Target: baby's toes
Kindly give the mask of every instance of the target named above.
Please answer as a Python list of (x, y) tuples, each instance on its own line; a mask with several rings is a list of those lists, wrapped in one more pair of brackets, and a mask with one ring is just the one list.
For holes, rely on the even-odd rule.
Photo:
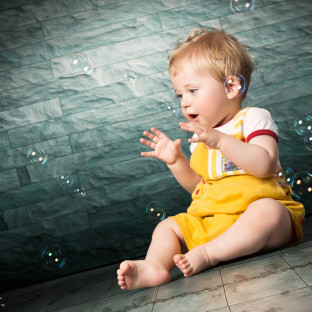
[(117, 271), (117, 278), (118, 280), (122, 280), (123, 279), (124, 281), (125, 277), (125, 276), (119, 268)]
[(187, 263), (188, 261), (188, 260), (184, 255), (184, 257), (180, 259), (178, 263), (180, 264), (178, 265), (182, 265)]
[(118, 277), (118, 284), (121, 288), (121, 289), (125, 290), (123, 289), (127, 289), (127, 285), (126, 284), (124, 276), (122, 279), (119, 279)]
[(181, 254), (178, 254), (174, 256), (173, 259), (176, 265), (179, 265), (179, 262), (183, 260), (185, 257), (185, 256)]
[(179, 267), (183, 270), (187, 269), (190, 265), (190, 264), (186, 258), (184, 261), (180, 261), (179, 263)]
[(193, 270), (191, 266), (190, 265), (185, 269), (184, 268), (183, 273), (185, 277), (187, 277), (191, 275), (192, 271)]

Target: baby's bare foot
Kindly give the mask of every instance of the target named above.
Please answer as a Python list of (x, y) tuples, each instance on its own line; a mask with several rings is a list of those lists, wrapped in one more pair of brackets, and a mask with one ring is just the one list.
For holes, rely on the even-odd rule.
[(187, 277), (191, 276), (211, 267), (211, 264), (207, 253), (204, 245), (201, 245), (191, 250), (187, 253), (183, 255), (184, 254), (179, 254), (175, 255), (173, 259), (177, 267), (181, 270), (185, 277)]
[(169, 272), (163, 268), (151, 262), (145, 260), (131, 261), (128, 260), (121, 263), (120, 267), (117, 271), (118, 284), (123, 290), (127, 290), (140, 288), (145, 287), (152, 287), (169, 282), (171, 278)]

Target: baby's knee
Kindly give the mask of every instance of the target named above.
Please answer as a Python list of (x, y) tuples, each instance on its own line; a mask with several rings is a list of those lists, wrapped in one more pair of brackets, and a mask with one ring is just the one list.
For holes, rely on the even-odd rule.
[(158, 231), (168, 230), (168, 229), (172, 228), (174, 220), (170, 219), (171, 218), (166, 218), (168, 219), (165, 219), (159, 222), (154, 230), (154, 233)]
[(253, 215), (256, 220), (262, 220), (266, 222), (267, 223), (275, 224), (275, 225), (279, 224), (284, 217), (289, 214), (288, 213), (287, 208), (278, 201), (275, 200), (270, 198), (263, 198), (254, 202), (249, 205), (247, 211), (251, 214)]
[(158, 223), (158, 224), (154, 230), (153, 235), (156, 233), (161, 232), (171, 232), (175, 234), (180, 240), (183, 240), (183, 236), (181, 232), (177, 223), (172, 218), (168, 218)]

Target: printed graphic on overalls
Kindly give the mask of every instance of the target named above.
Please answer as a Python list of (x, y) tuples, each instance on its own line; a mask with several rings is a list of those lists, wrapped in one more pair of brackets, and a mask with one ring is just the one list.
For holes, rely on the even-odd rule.
[(230, 160), (225, 157), (222, 157), (222, 170), (223, 172), (232, 171), (240, 170), (242, 169), (237, 166)]

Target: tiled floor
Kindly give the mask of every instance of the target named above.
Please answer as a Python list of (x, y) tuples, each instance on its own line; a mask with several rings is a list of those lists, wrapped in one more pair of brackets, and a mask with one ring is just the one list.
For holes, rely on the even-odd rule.
[(304, 226), (304, 240), (299, 245), (258, 256), (249, 257), (221, 265), (191, 277), (185, 279), (177, 269), (172, 272), (172, 282), (155, 288), (132, 291), (121, 291), (116, 282), (116, 272), (118, 265), (106, 267), (6, 292), (0, 295), (0, 311), (13, 312), (118, 312), (159, 312), (184, 311), (193, 312), (216, 311), (223, 312), (227, 311), (236, 312), (250, 311), (254, 312), (297, 311), (312, 311), (312, 216), (306, 218)]

